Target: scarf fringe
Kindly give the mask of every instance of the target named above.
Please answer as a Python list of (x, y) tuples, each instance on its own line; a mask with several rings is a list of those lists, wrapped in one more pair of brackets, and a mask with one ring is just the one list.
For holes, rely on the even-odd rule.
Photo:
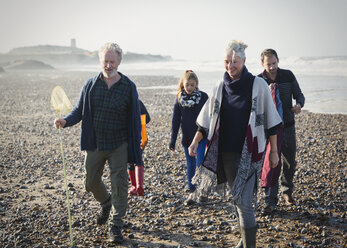
[(195, 176), (192, 179), (192, 183), (196, 185), (198, 185), (197, 186), (196, 190), (192, 193), (192, 198), (194, 201), (198, 201), (200, 196), (207, 196), (215, 192), (219, 195), (222, 196), (226, 196), (227, 190), (227, 183), (217, 184), (217, 174), (215, 173), (203, 166), (200, 166), (200, 167), (196, 172)]
[[(238, 178), (234, 183), (232, 188), (230, 189), (227, 182), (219, 184), (217, 184), (217, 174), (203, 166), (200, 166), (195, 175), (192, 179), (193, 184), (197, 185), (196, 189), (191, 195), (192, 200), (199, 201), (200, 196), (207, 196), (216, 193), (220, 196), (226, 198), (231, 202), (236, 205), (241, 204), (242, 202), (243, 185), (245, 184), (247, 180)], [(253, 172), (255, 175), (255, 190), (254, 188), (252, 203), (253, 201), (254, 206), (257, 206), (257, 198), (258, 180), (260, 172), (261, 171), (257, 170)]]

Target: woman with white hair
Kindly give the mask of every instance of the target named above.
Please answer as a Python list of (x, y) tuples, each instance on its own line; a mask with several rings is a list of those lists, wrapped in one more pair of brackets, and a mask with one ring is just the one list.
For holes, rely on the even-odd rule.
[(256, 188), (261, 169), (267, 139), (269, 139), (271, 146), (270, 160), (271, 166), (276, 167), (279, 160), (277, 152), (277, 126), (281, 123), (281, 119), (276, 110), (267, 84), (262, 78), (256, 77), (249, 73), (245, 65), (245, 50), (248, 46), (240, 41), (233, 40), (227, 47), (224, 60), (225, 70), (223, 81), (219, 82), (215, 87), (212, 94), (203, 107), (197, 119), (198, 129), (189, 148), (190, 156), (195, 156), (200, 139), (207, 138), (209, 143), (202, 165), (193, 180), (198, 186), (197, 191), (190, 197), (197, 199), (202, 195), (206, 195), (214, 189), (220, 192), (228, 183), (230, 200), (235, 206), (240, 228), (241, 240), (236, 247), (255, 247), (256, 241), (256, 222), (252, 202), (253, 197), (256, 193)]

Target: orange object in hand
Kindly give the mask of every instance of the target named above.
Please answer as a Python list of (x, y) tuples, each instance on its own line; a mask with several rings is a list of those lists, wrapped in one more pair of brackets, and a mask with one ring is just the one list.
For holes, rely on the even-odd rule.
[(142, 125), (141, 132), (141, 149), (144, 150), (147, 143), (147, 139), (146, 122), (146, 114), (142, 114), (141, 117), (141, 127)]

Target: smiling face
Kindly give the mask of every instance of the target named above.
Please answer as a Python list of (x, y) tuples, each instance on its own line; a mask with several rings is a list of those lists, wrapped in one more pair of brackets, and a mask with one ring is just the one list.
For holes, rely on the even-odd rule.
[(188, 95), (192, 94), (192, 93), (197, 86), (198, 84), (195, 80), (189, 79), (191, 80), (185, 80), (183, 81), (183, 85), (184, 89)]
[(120, 63), (120, 59), (118, 53), (113, 51), (106, 51), (106, 52), (100, 59), (100, 61), (102, 69), (103, 76), (106, 78), (111, 78), (116, 76), (117, 74), (118, 67)]
[(267, 74), (274, 79), (276, 76), (278, 68), (278, 59), (273, 55), (269, 56), (264, 56), (264, 58), (262, 62), (262, 66), (263, 66)]
[(229, 51), (231, 52), (227, 52), (225, 57), (224, 62), (225, 69), (226, 71), (233, 80), (238, 79), (240, 78), (244, 64), (246, 59), (244, 57), (243, 59), (239, 56), (233, 51)]

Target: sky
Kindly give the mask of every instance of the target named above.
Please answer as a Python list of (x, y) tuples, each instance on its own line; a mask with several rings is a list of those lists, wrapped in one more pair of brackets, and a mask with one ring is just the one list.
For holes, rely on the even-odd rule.
[(77, 47), (92, 51), (97, 50), (103, 43), (111, 41), (116, 42), (126, 51), (141, 53), (168, 55), (175, 59), (206, 60), (218, 59), (223, 56), (226, 45), (234, 39), (244, 41), (248, 46), (246, 51), (247, 57), (259, 58), (261, 51), (266, 48), (274, 48), (281, 57), (336, 56), (347, 56), (347, 0), (212, 0), (105, 0), (0, 0), (0, 28), (1, 32), (0, 47), (0, 53), (7, 53), (13, 48), (26, 46), (49, 45), (70, 46), (70, 38), (75, 38)]

